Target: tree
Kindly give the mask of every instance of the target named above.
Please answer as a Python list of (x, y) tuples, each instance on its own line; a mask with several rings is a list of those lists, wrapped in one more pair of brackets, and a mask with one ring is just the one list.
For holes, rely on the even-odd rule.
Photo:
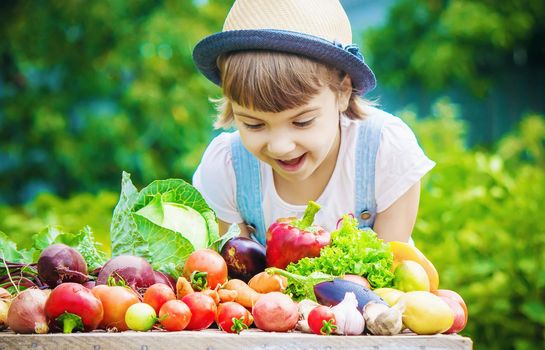
[(197, 73), (191, 58), (192, 48), (199, 39), (220, 28), (228, 6), (224, 1), (135, 1), (111, 0), (98, 2), (74, 1), (48, 1), (36, 6), (30, 1), (3, 2), (0, 11), (0, 68), (0, 202), (16, 203), (25, 201), (44, 190), (65, 196), (73, 192), (118, 189), (122, 170), (130, 171), (138, 184), (146, 184), (154, 179), (170, 177), (190, 178), (210, 137), (213, 111), (207, 96), (218, 94), (218, 90)]
[(434, 0), (400, 0), (390, 11), (386, 24), (379, 28), (369, 30), (364, 36), (366, 56), (384, 84), (397, 88), (415, 84), (421, 84), (429, 89), (442, 89), (452, 84), (459, 83), (470, 88), (475, 95), (483, 96), (488, 92), (496, 77), (516, 66), (526, 66), (533, 71), (538, 67), (543, 67), (545, 56), (542, 45), (545, 40), (545, 2), (538, 0), (508, 0), (504, 1), (484, 0), (460, 0), (456, 1)]

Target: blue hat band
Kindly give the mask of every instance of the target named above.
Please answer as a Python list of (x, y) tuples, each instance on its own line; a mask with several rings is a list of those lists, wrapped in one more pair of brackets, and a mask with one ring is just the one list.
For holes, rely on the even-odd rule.
[(323, 62), (339, 69), (350, 75), (355, 90), (362, 95), (376, 87), (376, 79), (370, 68), (366, 65), (357, 45), (343, 45), (335, 42), (331, 42), (315, 36), (297, 32), (269, 29), (271, 30), (236, 30), (217, 33), (205, 38), (197, 44), (193, 52), (193, 58), (197, 67), (206, 77), (217, 85), (221, 85), (220, 73), (216, 63), (219, 56), (229, 52), (249, 50), (264, 50), (284, 52), (296, 54)]

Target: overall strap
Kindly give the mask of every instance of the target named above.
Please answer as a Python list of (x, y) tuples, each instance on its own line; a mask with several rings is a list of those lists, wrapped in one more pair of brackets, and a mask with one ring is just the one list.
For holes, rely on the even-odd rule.
[(261, 176), (259, 161), (243, 146), (238, 132), (235, 132), (231, 139), (231, 144), (232, 162), (235, 173), (236, 181), (236, 198), (239, 211), (246, 224), (253, 226), (256, 230), (252, 237), (264, 246), (266, 243), (266, 230), (262, 207), (262, 199)]
[(375, 197), (375, 170), (376, 158), (381, 138), (381, 131), (386, 117), (379, 114), (375, 114), (360, 122), (358, 128), (358, 134), (356, 147), (355, 168), (356, 189), (355, 192), (355, 214), (358, 220), (360, 228), (368, 227), (372, 228), (375, 220), (377, 207)]
[[(356, 192), (355, 203), (356, 203), (355, 214), (358, 220), (360, 228), (373, 227), (375, 221), (377, 210), (375, 195), (375, 175), (376, 157), (380, 143), (382, 127), (387, 116), (379, 115), (375, 115), (361, 122), (358, 128), (358, 134), (355, 164), (356, 170)], [(409, 237), (408, 244), (415, 246), (413, 238)]]

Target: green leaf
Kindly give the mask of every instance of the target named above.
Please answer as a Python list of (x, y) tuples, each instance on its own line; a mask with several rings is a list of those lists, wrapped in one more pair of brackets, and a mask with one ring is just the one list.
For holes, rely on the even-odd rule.
[(189, 254), (195, 250), (190, 241), (181, 234), (157, 225), (143, 217), (135, 213), (134, 218), (140, 230), (143, 239), (146, 243), (146, 250), (149, 254), (148, 260), (155, 270), (160, 270), (169, 273), (175, 278), (179, 277), (183, 268), (183, 265)]
[(78, 251), (81, 253), (86, 262), (90, 271), (100, 267), (104, 265), (107, 259), (105, 254), (100, 248), (100, 244), (95, 241), (91, 228), (89, 226), (85, 226), (79, 233), (74, 236), (78, 242), (74, 247)]
[(132, 210), (138, 197), (138, 191), (130, 179), (130, 173), (122, 172), (122, 186), (119, 201), (114, 210), (110, 230), (110, 234), (112, 245), (112, 256), (116, 256), (125, 254), (130, 255), (134, 255), (144, 257), (148, 257), (147, 245), (139, 231), (132, 214)]
[(521, 311), (531, 320), (545, 326), (545, 306), (543, 302), (539, 301), (529, 301), (524, 303), (523, 303), (521, 307)]
[(57, 239), (58, 237), (65, 234), (59, 227), (55, 226), (50, 226), (36, 234), (32, 236), (34, 243), (34, 247), (41, 252), (45, 248), (54, 243), (65, 243)]
[[(195, 249), (206, 248), (208, 245), (207, 225), (203, 217), (195, 210), (183, 204), (176, 203), (162, 202), (162, 195), (156, 195), (152, 201), (147, 205), (139, 210), (134, 214), (146, 219), (152, 223), (183, 235), (183, 237), (190, 241)], [(140, 225), (139, 226), (137, 221), (140, 233), (144, 234)]]
[(207, 231), (207, 242), (214, 242), (219, 236), (219, 231), (217, 221), (214, 213), (197, 189), (185, 181), (180, 179), (168, 179), (166, 180), (158, 180), (154, 181), (142, 190), (138, 195), (138, 199), (134, 206), (133, 211), (136, 212), (153, 201), (156, 195), (160, 193), (162, 202), (167, 203), (174, 203), (191, 208), (200, 214), (203, 218), (206, 224)]
[(224, 234), (211, 244), (211, 248), (220, 253), (222, 249), (225, 244), (231, 239), (237, 237), (239, 237), (241, 232), (239, 227), (238, 224), (231, 224), (226, 233)]
[[(32, 258), (34, 250), (32, 248), (31, 250), (19, 249), (18, 248), (15, 242), (11, 241), (8, 236), (4, 233), (0, 231), (0, 257), (7, 261), (21, 263), (26, 263), (28, 264), (33, 262), (33, 258)], [(4, 268), (2, 263), (0, 260), (0, 268)]]

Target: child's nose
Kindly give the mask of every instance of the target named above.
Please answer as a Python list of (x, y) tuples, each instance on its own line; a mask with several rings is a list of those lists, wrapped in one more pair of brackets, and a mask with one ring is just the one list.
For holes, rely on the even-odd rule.
[(278, 137), (278, 136), (270, 139), (267, 145), (267, 150), (270, 156), (277, 158), (280, 158), (292, 152), (295, 148), (295, 142), (291, 138), (285, 137)]

